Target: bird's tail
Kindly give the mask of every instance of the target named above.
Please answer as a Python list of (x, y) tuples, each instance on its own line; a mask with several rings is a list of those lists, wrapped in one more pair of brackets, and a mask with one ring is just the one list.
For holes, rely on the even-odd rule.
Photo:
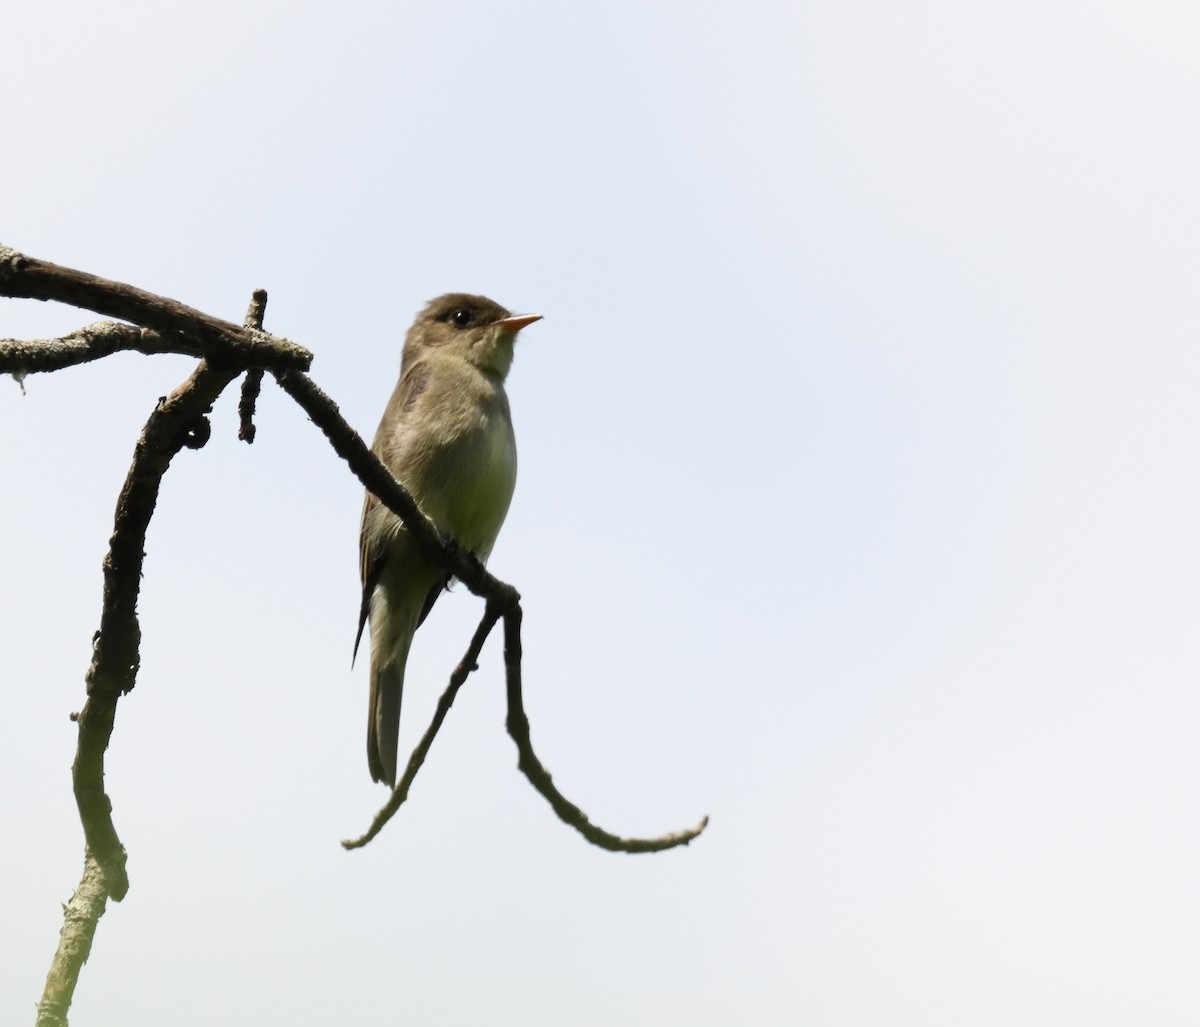
[(401, 617), (402, 623), (397, 623), (388, 616), (387, 611), (373, 609), (369, 712), (367, 738), (368, 761), (373, 780), (381, 781), (391, 788), (396, 783), (399, 726), (405, 669), (416, 618), (411, 616)]
[(370, 716), (368, 721), (367, 744), (369, 766), (373, 781), (381, 781), (391, 788), (395, 786), (397, 769), (399, 721), (403, 688), (404, 665), (393, 663), (382, 667), (373, 668), (371, 674)]

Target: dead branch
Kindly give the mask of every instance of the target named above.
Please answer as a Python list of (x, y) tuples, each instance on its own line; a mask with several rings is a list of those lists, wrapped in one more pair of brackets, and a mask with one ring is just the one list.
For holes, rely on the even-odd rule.
[(42, 1000), (39, 1004), (36, 1027), (67, 1027), (67, 1013), (82, 967), (90, 953), (98, 921), (104, 912), (109, 894), (104, 871), (90, 854), (85, 859), (85, 865), (80, 885), (64, 908), (64, 923), (60, 933), (59, 945), (48, 976)]
[(113, 826), (110, 801), (104, 790), (103, 760), (113, 726), (117, 701), (134, 688), (140, 660), (140, 629), (136, 608), (141, 582), (146, 532), (157, 501), (161, 480), (175, 455), (183, 448), (199, 448), (207, 438), (206, 413), (236, 372), (214, 370), (202, 361), (187, 381), (156, 406), (145, 426), (118, 501), (110, 547), (103, 564), (104, 588), (100, 629), (95, 637), (92, 662), (86, 677), (88, 698), (79, 716), (79, 742), (73, 772), (75, 793), (88, 847), (109, 880), (111, 897), (120, 902), (129, 886), (125, 871), (125, 853)]
[(0, 340), (0, 366), (9, 370), (19, 380), (32, 373), (53, 371), (98, 359), (120, 351), (131, 351), (147, 354), (178, 353), (178, 343), (172, 344), (155, 331), (120, 322), (100, 321), (59, 338), (21, 341), (10, 339)]
[(522, 611), (518, 605), (505, 611), (505, 657), (508, 712), (506, 726), (518, 749), (518, 766), (533, 786), (550, 804), (560, 819), (580, 832), (588, 841), (606, 850), (630, 853), (657, 852), (687, 844), (704, 830), (708, 822), (707, 815), (693, 828), (652, 838), (624, 838), (614, 835), (591, 823), (584, 812), (564, 797), (553, 784), (551, 777), (537, 757), (532, 747), (528, 719), (524, 711), (521, 666), (522, 656), (521, 629)]
[(103, 565), (104, 585), (101, 624), (94, 640), (92, 662), (86, 676), (87, 698), (79, 717), (76, 757), (72, 769), (74, 791), (85, 838), (85, 866), (75, 902), (66, 908), (64, 925), (39, 1007), (39, 1023), (63, 1023), (107, 897), (119, 902), (127, 892), (126, 853), (112, 820), (112, 803), (104, 788), (104, 759), (114, 726), (117, 702), (135, 686), (140, 660), (140, 627), (137, 615), (146, 532), (157, 501), (161, 480), (175, 455), (184, 448), (200, 448), (208, 439), (207, 411), (237, 371), (212, 369), (203, 360), (186, 382), (156, 405), (136, 446), (133, 461), (118, 500), (110, 546)]
[[(238, 408), (239, 416), (239, 440), (252, 444), (256, 434), (256, 427), (253, 421), (264, 371), (256, 367), (248, 370), (244, 379)], [(262, 330), (267, 300), (266, 290), (259, 289), (254, 292), (244, 323), (245, 329)]]
[[(208, 315), (171, 299), (161, 297), (137, 288), (27, 256), (5, 246), (0, 246), (0, 296), (53, 300), (124, 320), (161, 333), (170, 351), (208, 359), (213, 365), (227, 362), (243, 367), (308, 369), (313, 356), (305, 347)], [(0, 371), (22, 371), (22, 367), (1, 366)]]

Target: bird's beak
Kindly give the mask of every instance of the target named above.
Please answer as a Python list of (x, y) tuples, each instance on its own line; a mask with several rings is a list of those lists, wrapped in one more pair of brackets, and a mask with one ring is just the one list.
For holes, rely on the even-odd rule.
[(517, 315), (508, 317), (495, 322), (495, 327), (515, 333), (525, 327), (537, 321), (542, 319), (543, 315), (537, 314), (529, 314), (525, 315)]

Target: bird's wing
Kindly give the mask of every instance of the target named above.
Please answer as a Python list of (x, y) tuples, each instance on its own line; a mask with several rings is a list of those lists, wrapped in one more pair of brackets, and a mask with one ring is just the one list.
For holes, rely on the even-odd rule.
[(379, 544), (377, 532), (372, 541), (366, 529), (369, 520), (380, 515), (379, 509), (382, 505), (376, 496), (368, 492), (365, 498), (360, 535), (360, 571), (362, 583), (362, 595), (359, 617), (352, 656), (352, 667), (356, 658), (362, 635), (369, 616), (371, 599), (381, 579), (386, 562), (386, 550)]
[(422, 624), (429, 614), (438, 598), (443, 591), (448, 591), (453, 580), (451, 574), (446, 574), (431, 588), (427, 594), (420, 614), (417, 623), (418, 628)]
[[(426, 362), (419, 361), (403, 370), (390, 399), (371, 449), (393, 470), (404, 447), (404, 423), (420, 397), (427, 390), (433, 371)], [(388, 555), (387, 533), (380, 530), (368, 531), (368, 524), (390, 516), (390, 512), (373, 493), (367, 492), (364, 502), (360, 533), (360, 573), (362, 584), (362, 597), (352, 659), (353, 664), (370, 611), (371, 599), (382, 578)], [(419, 623), (427, 616), (440, 592), (448, 583), (449, 578), (432, 588), (424, 603)], [(391, 425), (391, 432), (384, 432), (387, 425)]]

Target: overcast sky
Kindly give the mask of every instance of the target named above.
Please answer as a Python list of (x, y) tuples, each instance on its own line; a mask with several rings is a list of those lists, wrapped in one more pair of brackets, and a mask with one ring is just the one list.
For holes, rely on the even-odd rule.
[[(403, 332), (426, 299), (451, 289), (478, 292), (546, 319), (522, 333), (509, 385), (522, 463), (515, 498), (490, 566), (525, 596), (526, 703), (538, 752), (566, 794), (613, 832), (653, 834), (712, 819), (692, 847), (650, 857), (603, 853), (561, 823), (518, 773), (504, 718), (500, 638), (492, 638), (400, 814), (366, 851), (342, 851), (387, 797), (366, 770), (366, 666), (351, 670), (361, 489), (295, 405), (268, 383), (253, 447), (236, 442), (236, 389), (215, 406), (212, 442), (173, 464), (147, 542), (139, 684), (120, 706), (105, 779), (129, 858), (131, 892), (103, 918), (73, 1006), (73, 1025), (204, 1025), (819, 1025), (823, 1027), (1195, 1024), (1200, 1017), (1200, 720), (1197, 280), (1200, 276), (1200, 18), (1183, 3), (608, 3), (46, 3), (5, 12), (1, 243), (241, 320), (252, 288), (268, 288), (267, 328), (313, 349), (313, 377), (369, 437), (394, 382)], [(192, 368), (188, 358), (128, 356), (0, 387), (2, 776), (7, 894), (0, 937), (0, 1023), (30, 1023), (83, 855), (69, 774), (114, 502), (145, 416)], [(406, 688), (401, 752), (412, 746), (482, 610), (460, 587), (418, 633)], [(79, 310), (0, 300), (0, 338), (57, 335), (95, 319)]]

